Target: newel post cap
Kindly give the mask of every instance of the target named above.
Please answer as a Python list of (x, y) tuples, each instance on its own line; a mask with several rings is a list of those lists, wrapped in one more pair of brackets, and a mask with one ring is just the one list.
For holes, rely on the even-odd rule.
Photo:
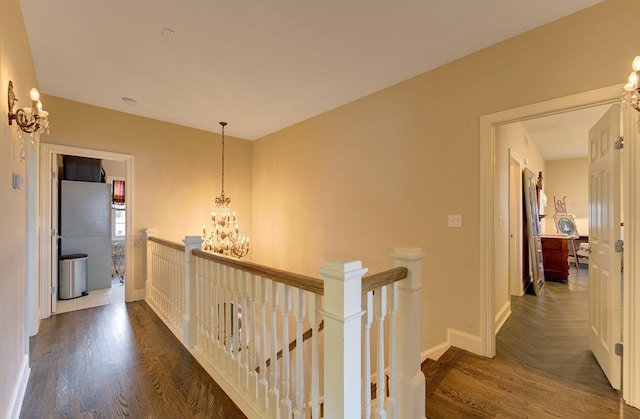
[(421, 248), (417, 247), (396, 247), (390, 255), (393, 259), (408, 261), (417, 261), (422, 260), (425, 256)]

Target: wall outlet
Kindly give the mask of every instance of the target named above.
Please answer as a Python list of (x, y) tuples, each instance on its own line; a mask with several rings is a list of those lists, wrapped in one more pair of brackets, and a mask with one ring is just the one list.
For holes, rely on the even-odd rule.
[(448, 218), (448, 227), (461, 228), (462, 226), (462, 215), (449, 215)]

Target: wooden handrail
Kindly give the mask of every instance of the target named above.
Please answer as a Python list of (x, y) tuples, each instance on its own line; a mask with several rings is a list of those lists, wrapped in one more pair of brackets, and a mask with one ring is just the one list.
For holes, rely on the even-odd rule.
[(250, 262), (237, 260), (237, 259), (196, 249), (192, 251), (193, 255), (244, 271), (268, 279), (320, 295), (324, 295), (324, 280), (286, 271)]
[(159, 238), (155, 237), (148, 237), (148, 240), (180, 251), (185, 251), (185, 246), (186, 245), (173, 242)]
[(378, 273), (369, 275), (362, 278), (362, 293), (364, 294), (375, 289), (398, 281), (407, 278), (408, 274), (408, 269), (405, 267), (397, 267)]

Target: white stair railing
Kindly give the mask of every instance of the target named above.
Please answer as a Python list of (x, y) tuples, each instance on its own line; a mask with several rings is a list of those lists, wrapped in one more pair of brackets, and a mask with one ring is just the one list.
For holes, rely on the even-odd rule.
[[(184, 246), (154, 237), (157, 233), (149, 228), (147, 246), (147, 302), (221, 387), (249, 417), (266, 418), (374, 417), (379, 418), (424, 418), (424, 378), (420, 370), (420, 271), (422, 255), (420, 249), (398, 249), (392, 254), (396, 267), (388, 271), (366, 277), (360, 262), (326, 262), (320, 272), (322, 279), (308, 277), (201, 251), (201, 237), (185, 237)], [(371, 394), (371, 382), (376, 386), (376, 394)]]

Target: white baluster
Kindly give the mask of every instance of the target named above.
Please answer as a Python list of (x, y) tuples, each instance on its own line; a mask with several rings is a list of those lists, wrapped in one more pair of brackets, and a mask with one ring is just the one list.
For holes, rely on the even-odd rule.
[(321, 296), (317, 294), (310, 295), (309, 320), (312, 329), (311, 348), (311, 362), (310, 407), (312, 419), (320, 419), (320, 376), (321, 372), (319, 366), (319, 360), (320, 356), (319, 345), (320, 338), (319, 333), (319, 327), (322, 319), (321, 310), (322, 309)]
[(363, 335), (363, 389), (363, 418), (368, 419), (371, 417), (371, 366), (371, 326), (373, 319), (373, 291), (369, 291), (362, 300), (364, 315), (362, 320), (364, 332)]
[(382, 287), (377, 289), (375, 297), (376, 301), (375, 307), (376, 309), (376, 317), (378, 321), (377, 374), (377, 406), (375, 414), (376, 419), (386, 419), (385, 400), (385, 379), (384, 356), (384, 320), (386, 316), (387, 308), (387, 286)]
[(220, 264), (216, 262), (211, 261), (210, 271), (213, 278), (213, 307), (211, 307), (211, 320), (213, 331), (211, 338), (213, 339), (213, 361), (214, 365), (220, 365), (220, 293), (222, 292), (220, 288)]
[(390, 330), (389, 343), (389, 360), (390, 364), (389, 369), (389, 395), (387, 407), (387, 411), (392, 419), (398, 419), (397, 390), (397, 367), (396, 363), (397, 355), (396, 345), (397, 339), (397, 323), (396, 315), (398, 308), (398, 282), (394, 282), (393, 284), (387, 286), (389, 293), (389, 326)]
[(289, 335), (289, 315), (291, 308), (291, 298), (290, 287), (287, 285), (283, 285), (283, 300), (280, 305), (282, 318), (282, 359), (281, 366), (282, 370), (281, 385), (281, 399), (280, 403), (281, 415), (281, 419), (290, 418), (292, 406), (290, 396), (290, 366)]
[(256, 305), (257, 293), (257, 286), (258, 278), (246, 272), (247, 283), (249, 292), (248, 299), (249, 310), (251, 319), (245, 319), (246, 323), (250, 325), (248, 337), (249, 353), (247, 365), (248, 383), (248, 389), (251, 395), (252, 401), (258, 401), (258, 377), (256, 369), (258, 366), (258, 351), (257, 342), (259, 341), (258, 336), (258, 325)]
[(233, 309), (232, 307), (234, 303), (234, 270), (231, 268), (227, 268), (226, 273), (226, 278), (227, 290), (225, 298), (227, 303), (225, 306), (225, 312), (224, 314), (226, 318), (225, 326), (226, 338), (225, 340), (226, 344), (226, 372), (230, 377), (234, 377), (234, 368), (233, 364), (234, 358), (234, 350), (235, 346), (233, 341), (235, 331), (233, 328)]
[(202, 262), (201, 258), (195, 257), (194, 260), (194, 265), (196, 280), (194, 285), (195, 287), (195, 297), (196, 299), (193, 303), (195, 306), (196, 337), (195, 347), (201, 352), (204, 352), (203, 339), (203, 329), (201, 325), (202, 302), (203, 282)]
[(231, 306), (232, 333), (231, 338), (232, 360), (232, 369), (231, 373), (235, 384), (237, 385), (240, 383), (239, 376), (240, 357), (242, 356), (240, 345), (239, 315), (240, 298), (239, 285), (239, 280), (238, 275), (240, 272), (232, 268)]
[(266, 305), (267, 297), (266, 280), (260, 277), (256, 276), (255, 281), (257, 285), (257, 292), (260, 317), (260, 340), (259, 355), (260, 363), (259, 367), (258, 394), (260, 407), (264, 410), (268, 410), (268, 385), (266, 360), (268, 356), (267, 335)]
[(296, 319), (296, 351), (295, 355), (296, 359), (296, 379), (295, 404), (294, 419), (301, 419), (305, 417), (304, 406), (304, 358), (303, 354), (304, 350), (303, 343), (303, 323), (305, 315), (305, 292), (300, 289), (296, 289), (294, 296), (294, 311)]
[(216, 264), (215, 262), (203, 259), (203, 264), (205, 276), (206, 295), (203, 298), (203, 312), (207, 319), (206, 326), (206, 332), (207, 340), (206, 353), (213, 364), (215, 364), (217, 352), (216, 349), (217, 345), (216, 334), (217, 330), (216, 319), (217, 321), (215, 300), (216, 296), (216, 290), (215, 286), (216, 282)]
[(221, 299), (219, 309), (220, 322), (221, 356), (221, 360), (220, 367), (223, 372), (228, 373), (227, 368), (228, 347), (229, 337), (228, 335), (230, 327), (228, 325), (229, 318), (228, 311), (229, 306), (228, 295), (228, 267), (224, 265), (220, 265), (221, 283)]
[(279, 385), (277, 353), (278, 351), (277, 326), (278, 291), (279, 283), (270, 280), (269, 304), (271, 315), (271, 328), (270, 332), (271, 352), (270, 364), (269, 403), (269, 407), (270, 417), (274, 419), (278, 418), (279, 414)]

